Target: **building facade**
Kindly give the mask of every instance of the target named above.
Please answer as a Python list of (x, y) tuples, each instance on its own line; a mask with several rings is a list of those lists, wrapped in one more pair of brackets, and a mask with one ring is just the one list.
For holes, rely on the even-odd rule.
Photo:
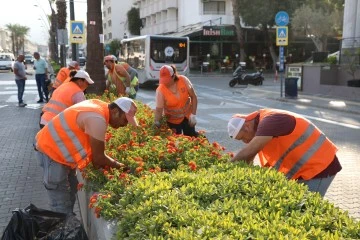
[(12, 52), (11, 37), (11, 33), (7, 30), (5, 28), (1, 28), (0, 26), (0, 52)]
[(129, 35), (127, 30), (128, 26), (127, 17), (127, 12), (132, 8), (133, 4), (132, 0), (123, 1), (117, 0), (103, 0), (102, 3), (103, 28), (104, 39), (104, 43), (107, 44), (111, 42), (112, 40), (116, 39), (120, 40), (124, 38), (124, 36)]
[(343, 27), (343, 33), (342, 48), (359, 48), (360, 46), (360, 1), (358, 0), (345, 0), (344, 16)]
[(233, 24), (233, 17), (231, 0), (216, 1), (206, 0), (133, 0), (133, 3), (140, 9), (140, 17), (143, 23), (143, 27), (141, 31), (141, 35), (152, 34), (168, 34), (175, 33), (184, 35), (188, 31), (193, 31), (197, 28), (203, 25), (212, 25), (211, 22), (215, 25), (229, 25)]

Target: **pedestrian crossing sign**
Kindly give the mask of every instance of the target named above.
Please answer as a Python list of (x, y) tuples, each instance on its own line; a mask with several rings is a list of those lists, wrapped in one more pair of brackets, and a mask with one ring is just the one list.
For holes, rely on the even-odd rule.
[(284, 26), (280, 27), (276, 27), (276, 45), (279, 46), (287, 46), (288, 44), (288, 27)]
[(70, 42), (73, 43), (81, 43), (79, 44), (85, 43), (85, 35), (84, 22), (82, 21), (71, 21), (70, 24)]

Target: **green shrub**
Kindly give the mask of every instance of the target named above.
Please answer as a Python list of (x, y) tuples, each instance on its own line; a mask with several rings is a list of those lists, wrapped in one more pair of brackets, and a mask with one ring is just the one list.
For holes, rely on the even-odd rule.
[(56, 61), (51, 61), (50, 63), (53, 69), (55, 75), (57, 75), (57, 74), (61, 68), (61, 65), (55, 62)]
[(327, 63), (332, 64), (337, 64), (337, 57), (335, 56), (329, 56), (327, 59)]
[(306, 187), (293, 181), (288, 181), (282, 174), (272, 170), (262, 169), (258, 167), (250, 167), (244, 164), (230, 164), (226, 163), (196, 172), (187, 172), (179, 170), (166, 173), (151, 174), (144, 179), (138, 179), (128, 186), (117, 206), (122, 216), (118, 224), (117, 239), (279, 239), (319, 239), (360, 238), (360, 224), (317, 194), (307, 191)]

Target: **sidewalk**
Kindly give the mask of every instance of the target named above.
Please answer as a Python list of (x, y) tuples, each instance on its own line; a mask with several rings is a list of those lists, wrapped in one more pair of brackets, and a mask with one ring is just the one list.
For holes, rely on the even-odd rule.
[[(48, 195), (42, 183), (42, 170), (37, 161), (33, 147), (34, 138), (39, 128), (38, 123), (41, 109), (19, 108), (12, 105), (0, 107), (1, 116), (0, 121), (0, 154), (1, 158), (0, 169), (1, 172), (0, 181), (0, 237), (9, 222), (12, 215), (11, 211), (17, 208), (25, 208), (31, 203), (40, 208), (49, 209), (48, 202)], [(74, 211), (77, 215), (78, 219), (81, 219), (78, 204), (76, 202)]]

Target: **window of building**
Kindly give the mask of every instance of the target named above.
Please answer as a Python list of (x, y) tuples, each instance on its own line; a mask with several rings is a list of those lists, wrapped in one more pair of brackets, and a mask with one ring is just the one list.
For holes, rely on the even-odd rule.
[(104, 23), (103, 26), (104, 29), (106, 29), (106, 23)]
[(103, 17), (106, 17), (106, 11), (103, 11)]
[(108, 39), (111, 40), (112, 38), (112, 33), (109, 33), (108, 35)]
[(111, 12), (111, 8), (110, 6), (107, 10), (108, 14), (112, 13)]
[(105, 33), (104, 38), (105, 42), (107, 39), (107, 35)]
[(111, 27), (112, 23), (112, 21), (110, 19), (108, 22), (108, 26)]
[(203, 14), (206, 15), (225, 15), (225, 1), (214, 1), (210, 2), (203, 2)]

